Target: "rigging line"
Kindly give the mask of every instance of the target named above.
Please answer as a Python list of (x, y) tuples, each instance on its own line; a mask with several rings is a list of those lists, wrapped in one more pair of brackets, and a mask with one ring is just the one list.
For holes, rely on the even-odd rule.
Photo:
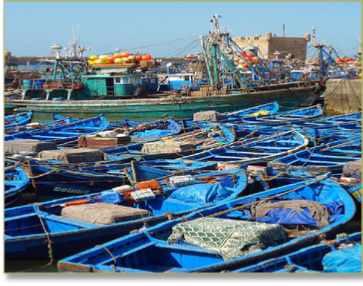
[[(170, 41), (148, 45), (136, 47), (130, 48), (119, 49), (123, 51), (128, 50), (134, 50), (146, 48), (151, 47), (155, 47), (163, 45), (165, 45), (169, 44), (169, 45), (185, 41), (192, 39), (198, 39), (199, 36), (192, 36), (194, 37), (190, 37), (178, 39)], [(111, 53), (115, 53), (113, 52), (108, 52)]]
[(197, 42), (199, 41), (195, 40), (194, 41), (187, 45), (178, 49), (171, 53), (167, 55), (167, 57), (178, 53), (181, 51), (181, 53), (185, 50), (189, 48), (191, 46), (196, 44), (194, 43), (199, 43)]
[(178, 56), (182, 55), (183, 53), (187, 54), (188, 53), (199, 45), (199, 44), (197, 41), (194, 45), (187, 50), (187, 49), (184, 50), (179, 53)]

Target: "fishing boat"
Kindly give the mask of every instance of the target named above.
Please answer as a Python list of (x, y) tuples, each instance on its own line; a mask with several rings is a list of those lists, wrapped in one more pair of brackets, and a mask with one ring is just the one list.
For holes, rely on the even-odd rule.
[[(348, 193), (337, 184), (325, 176), (314, 180), (302, 181), (294, 184), (247, 196), (213, 206), (187, 215), (182, 218), (162, 223), (154, 227), (109, 242), (64, 259), (58, 262), (58, 271), (89, 272), (136, 273), (149, 273), (212, 272), (231, 271), (252, 265), (264, 260), (287, 254), (313, 244), (323, 236), (329, 239), (354, 217), (355, 209), (354, 202)], [(305, 202), (328, 209), (329, 216), (324, 218), (324, 222), (311, 216), (310, 210), (294, 211), (287, 206), (298, 202)], [(283, 204), (264, 215), (260, 214), (254, 214), (255, 207), (261, 204), (274, 202)], [(261, 246), (258, 242), (266, 246)]]
[(196, 125), (202, 127), (206, 127), (210, 126), (214, 124), (232, 124), (241, 121), (241, 118), (246, 117), (265, 115), (270, 114), (275, 114), (279, 109), (279, 103), (275, 101), (270, 103), (260, 105), (248, 108), (237, 110), (231, 112), (227, 112), (222, 114), (223, 119), (203, 121), (194, 121), (195, 114), (192, 118), (180, 119), (181, 124), (185, 127), (192, 127)]
[(163, 120), (159, 120), (151, 122), (138, 122), (126, 120), (122, 121), (114, 122), (116, 121), (110, 122), (109, 128), (113, 129), (117, 128), (119, 132), (131, 136), (133, 142), (138, 141), (149, 141), (156, 140), (163, 137), (168, 136), (172, 136), (180, 133), (182, 129), (181, 125), (171, 118), (167, 118)]
[[(357, 272), (361, 273), (361, 250), (355, 251), (357, 248), (359, 249), (362, 237), (361, 236), (361, 232), (351, 234), (346, 237), (310, 246), (289, 254), (276, 258), (267, 260), (254, 265), (232, 271), (232, 273), (315, 273), (340, 272), (352, 273)], [(327, 257), (331, 256), (332, 252), (334, 256), (341, 254), (342, 260), (338, 260), (332, 268), (327, 262)], [(347, 263), (347, 259), (352, 259), (355, 263)]]
[(9, 161), (5, 161), (5, 174), (4, 172), (5, 178), (5, 207), (8, 207), (15, 203), (19, 198), (20, 193), (25, 190), (29, 183), (29, 179), (27, 175), (23, 169), (17, 164)]
[(278, 125), (286, 121), (290, 123), (297, 121), (297, 122), (308, 119), (314, 118), (322, 115), (323, 111), (320, 105), (313, 106), (299, 109), (295, 109), (291, 111), (285, 112), (281, 112), (270, 115), (267, 115), (255, 117), (247, 117), (241, 118), (243, 123), (254, 124), (261, 124)]
[(323, 117), (318, 119), (311, 120), (312, 123), (320, 124), (324, 124), (329, 123), (333, 124), (348, 123), (353, 121), (360, 122), (361, 122), (362, 118), (362, 113), (360, 112), (355, 112), (357, 113), (352, 113), (343, 115), (339, 115)]
[(111, 174), (125, 175), (125, 168), (130, 177), (136, 177), (136, 182), (154, 179), (157, 179), (164, 176), (173, 174), (183, 174), (187, 172), (193, 171), (194, 173), (199, 172), (209, 172), (213, 170), (217, 169), (217, 164), (213, 163), (205, 162), (185, 162), (180, 160), (162, 159), (161, 160), (143, 161), (132, 161), (129, 163), (124, 163), (98, 164), (98, 166), (76, 166), (80, 170), (104, 173)]
[(43, 161), (35, 159), (29, 161), (29, 163), (23, 163), (24, 167), (28, 172), (29, 176), (32, 180), (36, 195), (40, 201), (47, 201), (71, 196), (91, 194), (119, 186), (128, 182), (125, 175), (94, 172), (91, 170), (81, 170), (70, 167), (75, 164), (56, 161)]
[(29, 110), (31, 111), (21, 113), (16, 115), (9, 115), (5, 116), (5, 131), (9, 129), (12, 129), (18, 126), (22, 126), (27, 124), (31, 122), (34, 112), (35, 111)]
[(346, 190), (356, 199), (356, 200), (360, 205), (362, 201), (362, 187), (361, 183), (357, 184), (356, 186), (352, 186)]
[[(161, 118), (165, 115), (175, 118), (191, 118), (195, 112), (213, 110), (220, 112), (227, 112), (251, 107), (275, 101), (285, 108), (293, 108), (310, 106), (317, 100), (325, 87), (318, 81), (290, 82), (280, 82), (276, 75), (263, 62), (261, 58), (249, 67), (260, 77), (258, 81), (250, 82), (242, 72), (238, 70), (231, 58), (240, 57), (245, 53), (239, 47), (234, 51), (224, 45), (233, 40), (228, 33), (222, 33), (219, 28), (218, 19), (215, 19), (215, 26), (212, 32), (206, 37), (201, 37), (204, 65), (208, 71), (209, 85), (200, 85), (196, 91), (183, 84), (186, 89), (181, 94), (153, 93), (138, 97), (134, 94), (135, 84), (140, 83), (143, 75), (135, 70), (140, 67), (134, 64), (116, 65), (92, 65), (95, 69), (91, 75), (85, 72), (78, 76), (71, 70), (66, 72), (71, 75), (72, 81), (68, 83), (68, 88), (62, 87), (55, 81), (56, 87), (43, 89), (47, 93), (46, 100), (31, 100), (33, 89), (23, 89), (23, 95), (21, 100), (6, 100), (5, 104), (16, 106), (18, 112), (31, 109), (42, 114), (47, 114), (55, 112), (62, 114), (75, 114), (81, 116), (92, 116), (101, 113), (121, 119), (146, 120)], [(54, 70), (56, 71), (58, 66), (64, 68), (70, 64), (64, 59), (57, 57)], [(56, 94), (61, 94), (61, 100), (55, 102)], [(253, 62), (249, 57), (245, 62)], [(258, 58), (258, 52), (253, 56)], [(80, 70), (87, 70), (83, 66)]]
[(6, 141), (10, 140), (23, 139), (33, 139), (43, 141), (52, 141), (58, 143), (62, 143), (75, 140), (81, 135), (85, 135), (92, 134), (102, 131), (108, 127), (108, 122), (104, 116), (100, 114), (100, 116), (93, 118), (78, 121), (68, 124), (63, 124), (60, 126), (52, 127), (44, 129), (37, 131), (32, 131), (15, 134), (8, 135), (5, 139)]
[(44, 130), (60, 126), (64, 126), (67, 124), (69, 124), (77, 121), (77, 119), (73, 119), (72, 117), (62, 117), (62, 119), (53, 120), (40, 123), (35, 122), (33, 123), (28, 124), (24, 126), (18, 126), (10, 128), (5, 129), (5, 141), (11, 140), (12, 139), (14, 135), (20, 137), (25, 135), (19, 135), (21, 134), (26, 134), (31, 132)]
[(199, 153), (183, 157), (182, 160), (188, 160), (206, 162), (204, 161), (222, 163), (234, 163), (243, 165), (254, 164), (262, 164), (285, 155), (294, 153), (307, 146), (309, 142), (309, 140), (301, 134), (293, 130), (283, 132), (273, 135), (260, 137), (240, 142), (235, 142), (227, 146), (216, 148)]
[[(168, 220), (173, 216), (180, 215), (221, 202), (225, 202), (235, 198), (244, 191), (247, 184), (247, 176), (243, 170), (229, 170), (231, 171), (209, 173), (189, 177), (189, 185), (183, 180), (171, 176), (164, 180), (156, 181), (159, 186), (158, 190), (153, 188), (152, 196), (146, 199), (140, 197), (140, 192), (145, 193), (146, 182), (142, 182), (143, 186), (136, 184), (133, 192), (128, 185), (128, 192), (117, 192), (109, 191), (92, 195), (66, 198), (36, 205), (29, 205), (5, 210), (5, 237), (6, 242), (5, 251), (7, 259), (48, 259), (48, 246), (52, 252), (52, 258), (63, 258), (96, 245), (128, 234), (133, 231), (149, 227)], [(101, 219), (103, 210), (110, 215), (110, 208), (117, 212), (117, 218)], [(92, 208), (91, 212), (85, 213), (84, 218), (71, 216), (74, 210), (78, 214), (81, 208), (87, 210)], [(179, 186), (174, 185), (179, 180)], [(93, 216), (97, 220), (91, 221)]]
[(209, 128), (200, 128), (183, 134), (165, 137), (153, 142), (141, 143), (135, 143), (124, 146), (101, 149), (107, 155), (109, 161), (139, 160), (142, 158), (144, 160), (167, 159), (173, 159), (200, 152), (207, 149), (231, 143), (235, 141), (236, 137), (232, 129), (222, 126), (217, 126)]
[(314, 176), (330, 172), (334, 174), (334, 176), (339, 176), (342, 172), (344, 165), (348, 162), (357, 160), (361, 158), (361, 136), (351, 137), (351, 138), (333, 142), (305, 150), (279, 158), (268, 163), (268, 166), (272, 167), (276, 170), (293, 174), (296, 176)]

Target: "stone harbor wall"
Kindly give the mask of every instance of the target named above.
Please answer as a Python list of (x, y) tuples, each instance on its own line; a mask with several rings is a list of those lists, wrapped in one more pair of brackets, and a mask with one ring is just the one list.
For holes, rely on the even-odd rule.
[(360, 111), (362, 107), (361, 102), (362, 95), (361, 90), (362, 79), (329, 79), (327, 82), (327, 88), (325, 92), (325, 109), (328, 114), (344, 114), (356, 112)]

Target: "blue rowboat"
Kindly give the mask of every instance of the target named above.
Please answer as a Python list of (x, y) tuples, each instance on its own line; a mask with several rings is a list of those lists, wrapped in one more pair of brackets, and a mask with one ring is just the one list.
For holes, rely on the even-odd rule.
[(99, 117), (92, 118), (79, 121), (64, 125), (48, 128), (42, 130), (16, 134), (7, 136), (5, 140), (26, 139), (34, 139), (42, 141), (52, 141), (58, 143), (62, 143), (70, 141), (75, 140), (81, 135), (86, 135), (93, 134), (97, 132), (102, 131), (108, 127), (108, 122), (104, 116), (100, 115)]
[(130, 135), (133, 141), (147, 141), (156, 140), (163, 137), (168, 136), (172, 136), (180, 133), (182, 128), (180, 124), (172, 119), (168, 118), (167, 119), (150, 122), (133, 122), (126, 119), (123, 124), (117, 124), (114, 122), (110, 122), (109, 128), (115, 128), (123, 130), (129, 135)]
[(193, 122), (193, 118), (189, 118), (180, 120), (181, 124), (186, 128), (195, 126), (208, 127), (214, 124), (221, 124), (239, 122), (246, 117), (251, 117), (265, 115), (272, 115), (276, 113), (279, 109), (279, 105), (277, 101), (269, 103), (248, 108), (237, 110), (232, 112), (228, 112), (224, 114), (227, 118), (222, 120), (219, 120), (215, 122), (211, 121), (203, 121)]
[(356, 200), (358, 202), (361, 204), (362, 200), (362, 187), (361, 183), (360, 183), (355, 186), (348, 188), (347, 190)]
[(355, 113), (347, 114), (343, 115), (339, 115), (323, 117), (318, 119), (310, 120), (310, 122), (317, 124), (328, 124), (326, 123), (335, 124), (348, 123), (353, 121), (357, 122), (361, 122), (362, 118), (362, 114), (361, 112), (357, 112)]
[[(200, 210), (178, 219), (162, 223), (157, 226), (117, 239), (64, 259), (58, 262), (58, 271), (91, 272), (133, 273), (166, 272), (210, 272), (231, 271), (255, 264), (264, 260), (287, 254), (313, 244), (322, 236), (331, 237), (353, 218), (355, 211), (354, 202), (348, 193), (332, 180), (323, 177), (314, 180), (304, 181), (248, 196)], [(241, 256), (223, 259), (223, 251), (227, 252), (238, 244), (240, 236), (234, 231), (228, 232), (228, 228), (223, 232), (217, 229), (224, 230), (224, 225), (233, 226), (237, 224), (251, 225), (251, 220), (266, 221), (270, 223), (254, 223), (255, 227), (275, 229), (268, 237), (274, 240), (276, 244), (258, 251), (256, 249), (250, 253), (243, 253), (243, 245), (236, 250), (242, 250)], [(261, 217), (251, 215), (251, 208), (258, 202), (267, 200), (287, 203), (299, 200), (312, 201), (329, 209), (328, 225), (317, 227), (319, 221), (312, 218), (309, 210), (295, 212), (288, 207), (284, 209), (277, 209), (273, 212)], [(208, 229), (208, 236), (202, 240), (203, 232), (199, 233), (203, 227), (203, 222)], [(279, 234), (282, 227), (288, 234), (284, 242)], [(232, 235), (236, 235), (234, 240), (227, 241)], [(216, 243), (208, 243), (213, 236)], [(246, 233), (247, 237), (257, 237)], [(212, 231), (213, 225), (219, 226)], [(252, 241), (248, 240), (247, 244), (251, 245)]]
[[(180, 160), (164, 159), (159, 160), (143, 161), (137, 161), (133, 163), (137, 168), (141, 168), (146, 167), (163, 171), (172, 172), (181, 172), (201, 170), (215, 170), (218, 164), (206, 162), (185, 162)], [(80, 170), (105, 173), (114, 174), (123, 174), (123, 169), (131, 167), (131, 163), (109, 163), (105, 162), (104, 164), (98, 163), (97, 166), (86, 166), (88, 164), (84, 164), (85, 166), (77, 166), (77, 169)]]
[(43, 122), (36, 126), (25, 126), (13, 128), (6, 129), (5, 132), (5, 141), (8, 141), (13, 140), (14, 136), (21, 137), (25, 137), (32, 132), (36, 131), (37, 132), (60, 126), (64, 126), (71, 123), (78, 121), (69, 117), (65, 117), (62, 119), (45, 122)]
[(242, 117), (241, 120), (242, 123), (255, 124), (265, 124), (276, 125), (280, 124), (284, 122), (300, 122), (308, 119), (315, 118), (323, 114), (323, 110), (320, 105), (316, 105), (308, 107), (299, 109), (295, 109), (291, 111), (285, 112), (276, 113), (271, 115), (264, 115), (255, 117), (251, 116), (247, 117)]
[[(182, 187), (172, 187), (161, 181), (163, 195), (157, 195), (152, 199), (141, 201), (126, 200), (127, 193), (105, 192), (90, 196), (81, 196), (62, 199), (36, 205), (29, 205), (5, 210), (5, 251), (7, 259), (46, 259), (48, 255), (48, 245), (47, 241), (51, 240), (52, 257), (57, 258), (62, 258), (84, 250), (99, 244), (128, 234), (132, 231), (151, 226), (168, 220), (173, 216), (180, 215), (221, 202), (225, 202), (235, 198), (244, 191), (247, 184), (247, 175), (242, 169), (195, 176), (194, 184)], [(88, 207), (93, 207), (101, 202), (108, 205), (114, 205), (130, 207), (133, 211), (140, 210), (148, 210), (149, 214), (142, 217), (125, 218), (117, 222), (99, 225), (94, 223), (84, 222), (62, 216), (62, 211), (73, 205), (82, 203), (86, 203)], [(207, 175), (209, 179), (214, 179), (219, 182), (209, 184), (203, 183)], [(183, 190), (190, 190), (184, 194), (194, 193), (194, 196), (183, 197)]]
[(156, 179), (167, 175), (178, 174), (183, 174), (191, 172), (197, 173), (202, 170), (214, 170), (217, 164), (193, 162), (189, 163), (180, 161), (168, 160), (164, 160), (145, 162), (133, 162), (134, 169), (130, 168), (131, 163), (121, 164), (83, 167), (73, 166), (69, 163), (52, 160), (45, 162), (31, 159), (30, 163), (32, 176), (34, 176), (35, 188), (37, 194), (40, 201), (47, 201), (70, 196), (96, 193), (114, 188), (129, 182), (128, 178), (123, 171), (128, 168), (128, 177), (133, 176), (133, 173), (137, 174), (137, 181)]
[(167, 159), (175, 159), (189, 154), (193, 154), (211, 148), (231, 143), (236, 139), (232, 129), (222, 126), (215, 128), (199, 129), (186, 133), (175, 136), (165, 137), (150, 144), (158, 143), (167, 144), (171, 142), (186, 144), (186, 148), (179, 152), (168, 152), (164, 151), (146, 152), (143, 147), (151, 143), (135, 143), (124, 146), (112, 148), (102, 149), (103, 152), (106, 153), (110, 161), (130, 160), (131, 158), (138, 159), (143, 158), (144, 160)]
[(262, 136), (255, 139), (251, 139), (240, 142), (235, 142), (223, 147), (217, 148), (188, 156), (183, 157), (182, 160), (203, 161), (221, 163), (232, 163), (244, 165), (252, 164), (265, 163), (272, 160), (298, 151), (308, 145), (309, 141), (308, 139), (298, 132), (291, 130), (292, 131), (282, 132), (274, 135), (266, 136)]
[(268, 166), (272, 167), (276, 170), (290, 173), (296, 176), (314, 176), (330, 172), (336, 176), (341, 174), (344, 166), (348, 162), (360, 159), (361, 157), (361, 136), (358, 136), (329, 143), (306, 150), (301, 151), (296, 153), (279, 158), (268, 163)]
[(12, 115), (5, 116), (5, 132), (9, 130), (11, 130), (17, 127), (26, 125), (26, 124), (30, 123), (33, 117), (34, 112), (31, 109), (30, 111), (21, 113), (20, 114)]
[(15, 163), (6, 160), (5, 173), (4, 171), (5, 181), (5, 207), (8, 207), (15, 203), (19, 198), (19, 194), (24, 191), (29, 183), (29, 179), (24, 170), (20, 166)]
[(124, 170), (127, 169), (129, 176), (133, 176), (133, 173), (135, 173), (138, 181), (142, 181), (146, 180), (157, 179), (166, 175), (177, 174), (183, 174), (187, 172), (205, 172), (215, 170), (217, 169), (217, 164), (213, 163), (205, 162), (185, 162), (180, 160), (176, 160), (164, 159), (165, 160), (142, 161), (135, 161), (132, 163), (125, 163), (119, 164), (115, 163), (109, 164), (105, 164), (101, 166), (96, 166), (78, 167), (79, 170), (111, 174), (125, 175)]
[(79, 195), (85, 195), (95, 193), (113, 188), (121, 185), (127, 182), (125, 175), (94, 172), (91, 170), (80, 170), (71, 167), (64, 163), (60, 164), (55, 161), (51, 162), (35, 160), (30, 160), (29, 162), (32, 178), (34, 178), (35, 190), (39, 200), (44, 201), (54, 200), (54, 199)]
[[(267, 260), (254, 265), (231, 271), (234, 273), (315, 273), (338, 272), (346, 272), (351, 273), (357, 272), (361, 273), (361, 257), (358, 256), (362, 253), (360, 252), (356, 253), (351, 251), (353, 247), (359, 247), (362, 238), (360, 232), (348, 235), (346, 238), (335, 239), (335, 240), (310, 246), (289, 254), (276, 258)], [(330, 267), (324, 267), (324, 258), (332, 254), (336, 255), (340, 252), (344, 260), (350, 259), (356, 257), (355, 264), (347, 263), (346, 261), (332, 271)]]

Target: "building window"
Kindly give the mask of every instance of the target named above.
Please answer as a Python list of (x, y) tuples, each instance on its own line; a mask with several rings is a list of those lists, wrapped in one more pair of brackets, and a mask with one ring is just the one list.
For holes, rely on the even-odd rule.
[(125, 84), (129, 83), (129, 79), (126, 77), (124, 77), (122, 82)]
[(190, 81), (189, 76), (185, 76), (185, 81), (189, 81), (189, 79)]
[(121, 82), (121, 78), (119, 77), (115, 77), (114, 80), (115, 85), (116, 84), (120, 84)]

